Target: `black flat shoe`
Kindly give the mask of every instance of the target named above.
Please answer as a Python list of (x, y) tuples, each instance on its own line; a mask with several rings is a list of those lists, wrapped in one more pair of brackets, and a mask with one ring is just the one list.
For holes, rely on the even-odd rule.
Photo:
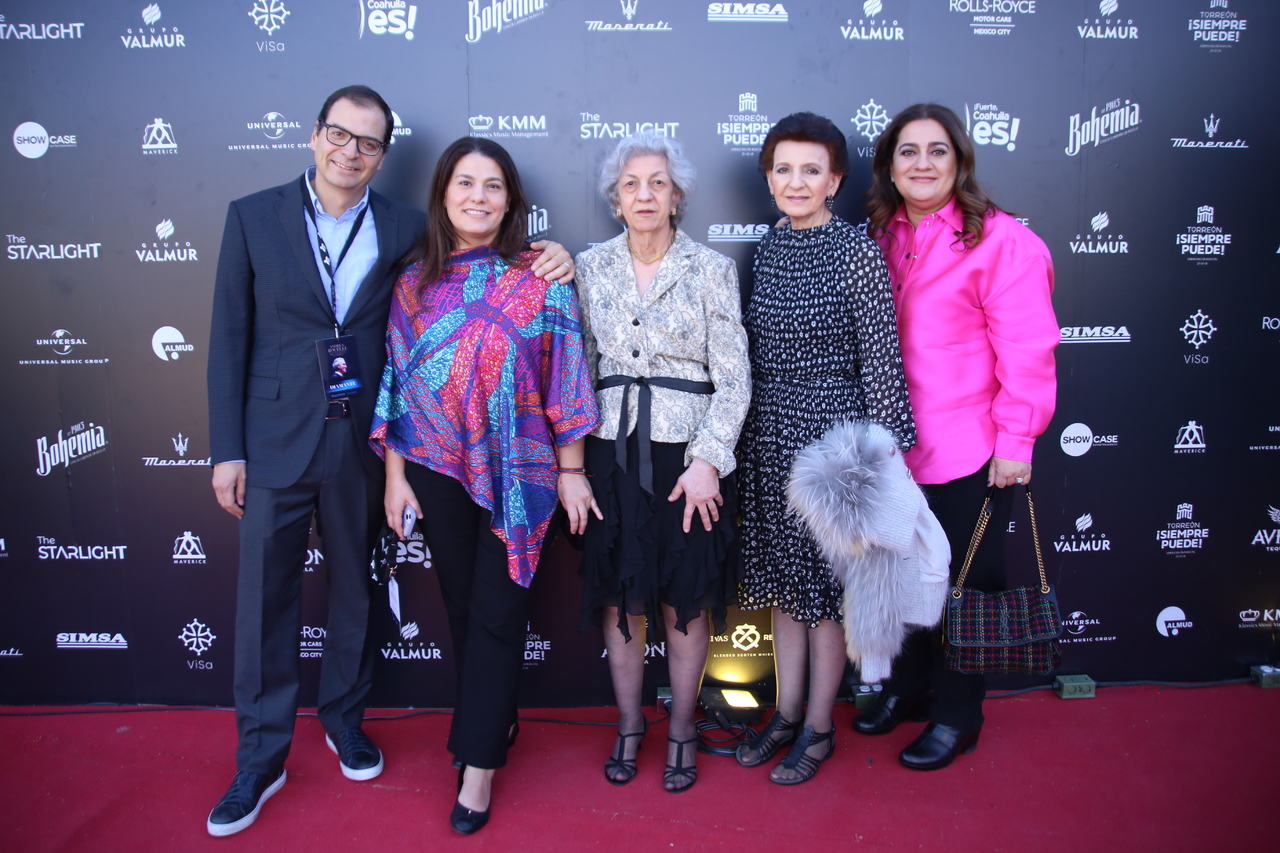
[[(776, 711), (761, 731), (755, 733), (736, 748), (735, 756), (739, 764), (744, 767), (756, 767), (768, 761), (780, 748), (794, 741), (801, 727), (799, 722), (788, 722), (780, 712)], [(756, 757), (752, 759), (744, 759), (744, 748), (756, 752)], [(783, 737), (775, 738), (775, 733), (783, 733)]]
[[(835, 750), (835, 728), (833, 724), (832, 730), (821, 734), (816, 733), (812, 726), (805, 726), (788, 753), (778, 765), (795, 771), (800, 775), (790, 778), (778, 779), (770, 777), (774, 783), (782, 785), (797, 785), (808, 781), (814, 777), (820, 765), (831, 757)], [(819, 759), (808, 754), (809, 747), (828, 742), (827, 749)]]
[(918, 738), (900, 754), (900, 763), (907, 768), (917, 770), (933, 770), (945, 768), (952, 763), (958, 754), (974, 752), (978, 741), (981, 725), (968, 729), (962, 729), (937, 723), (930, 723)]
[[(450, 825), (453, 830), (464, 835), (470, 835), (482, 828), (488, 822), (490, 815), (490, 809), (475, 811), (462, 806), (456, 799), (450, 815)], [(465, 767), (459, 769), (457, 788), (460, 794), (463, 784)]]
[[(637, 765), (635, 757), (629, 759), (625, 758), (627, 744), (630, 739), (637, 738), (642, 741), (647, 733), (648, 721), (645, 717), (642, 731), (625, 734), (619, 733), (616, 740), (614, 750), (604, 767), (604, 774), (607, 781), (614, 785), (620, 786), (628, 783), (634, 779), (637, 774)], [(623, 774), (617, 777), (612, 776), (610, 772)], [(642, 742), (637, 746), (636, 753), (642, 748)]]
[(927, 696), (907, 700), (883, 690), (873, 703), (857, 715), (853, 721), (853, 728), (856, 732), (867, 735), (880, 735), (892, 732), (901, 721), (906, 720), (920, 721), (927, 719), (929, 700)]

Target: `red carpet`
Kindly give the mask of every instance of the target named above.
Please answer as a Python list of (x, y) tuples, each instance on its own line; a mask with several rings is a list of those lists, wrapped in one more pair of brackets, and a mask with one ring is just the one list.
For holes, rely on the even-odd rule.
[[(486, 851), (828, 850), (861, 849), (964, 851), (1274, 851), (1280, 848), (1274, 827), (1280, 763), (1280, 692), (1236, 685), (1193, 690), (1146, 687), (1100, 689), (1098, 699), (1063, 701), (1047, 691), (988, 701), (980, 748), (945, 771), (921, 774), (900, 768), (895, 756), (923, 724), (907, 724), (889, 736), (869, 738), (849, 730), (852, 707), (838, 707), (838, 752), (811, 783), (790, 789), (768, 783), (767, 768), (743, 769), (730, 758), (699, 755), (700, 778), (693, 791), (670, 796), (660, 788), (666, 726), (654, 726), (639, 757), (640, 776), (626, 788), (607, 785), (600, 770), (613, 740), (613, 729), (526, 721), (507, 768), (497, 774), (492, 822), (475, 837), (456, 837), (446, 825), (456, 779), (444, 749), (447, 715), (367, 722), (366, 729), (386, 753), (386, 771), (375, 781), (353, 784), (342, 777), (315, 718), (300, 718), (287, 783), (247, 831), (223, 840), (205, 834), (205, 817), (233, 777), (234, 723), (230, 711), (172, 711), (0, 717), (5, 756), (0, 773), (0, 851), (7, 853), (113, 853), (117, 851), (270, 851), (274, 853), (349, 851), (388, 853), (443, 849)], [(523, 712), (524, 717), (611, 720), (611, 709)], [(4, 708), (9, 713), (42, 709)]]

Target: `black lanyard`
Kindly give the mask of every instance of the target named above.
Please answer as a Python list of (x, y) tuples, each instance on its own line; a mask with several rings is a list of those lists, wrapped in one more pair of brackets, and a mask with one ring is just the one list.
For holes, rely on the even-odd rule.
[(368, 210), (367, 202), (356, 218), (336, 263), (331, 262), (330, 254), (324, 241), (319, 232), (316, 213), (312, 203), (309, 189), (306, 185), (306, 174), (301, 178), (304, 204), (314, 229), (322, 263), (328, 275), (330, 282), (331, 307), (336, 322), (337, 318), (336, 280), (335, 275), (360, 230), (364, 218)]

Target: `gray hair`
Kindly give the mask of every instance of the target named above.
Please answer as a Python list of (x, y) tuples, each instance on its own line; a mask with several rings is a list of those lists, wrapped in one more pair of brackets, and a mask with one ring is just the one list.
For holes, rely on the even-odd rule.
[(683, 216), (689, 199), (693, 194), (696, 187), (696, 169), (684, 155), (681, 144), (676, 140), (649, 130), (622, 139), (601, 165), (599, 189), (615, 211), (620, 207), (618, 184), (627, 164), (635, 157), (649, 155), (659, 155), (666, 159), (668, 172), (675, 190), (679, 197), (675, 203), (673, 220), (678, 222)]

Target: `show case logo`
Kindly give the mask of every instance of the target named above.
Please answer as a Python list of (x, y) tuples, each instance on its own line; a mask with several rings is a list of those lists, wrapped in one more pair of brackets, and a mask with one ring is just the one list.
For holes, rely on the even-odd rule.
[(1016, 18), (1036, 13), (1036, 0), (949, 0), (949, 12), (971, 16), (970, 25), (972, 34), (982, 36), (1008, 36), (1012, 34), (1017, 24)]
[(1186, 342), (1193, 345), (1197, 350), (1211, 339), (1213, 335), (1217, 330), (1210, 317), (1199, 310), (1189, 316), (1180, 329)]
[(418, 6), (409, 4), (402, 0), (357, 0), (361, 10), (361, 23), (358, 37), (362, 39), (366, 29), (373, 35), (400, 35), (410, 41), (414, 39), (414, 35)]
[(175, 262), (198, 261), (197, 249), (193, 248), (190, 241), (169, 241), (176, 231), (173, 221), (166, 218), (156, 225), (154, 231), (158, 242), (142, 242), (139, 248), (134, 250), (139, 261), (144, 263), (157, 262)]
[(1117, 15), (1119, 8), (1119, 0), (1101, 0), (1098, 9), (1099, 17), (1084, 19), (1084, 24), (1076, 26), (1080, 39), (1120, 39), (1135, 40), (1139, 38), (1138, 28), (1132, 19)]
[(1175, 521), (1167, 523), (1163, 529), (1157, 530), (1156, 539), (1162, 552), (1174, 557), (1182, 558), (1199, 553), (1210, 534), (1209, 529), (1193, 519), (1193, 504), (1183, 502), (1176, 507)]
[(7, 256), (10, 260), (73, 260), (98, 259), (102, 242), (87, 243), (39, 244), (28, 243), (26, 237), (22, 235), (6, 234)]
[(733, 223), (726, 223), (722, 224), (713, 224), (708, 227), (707, 242), (727, 242), (758, 243), (771, 227), (768, 223), (749, 224)]
[(546, 115), (505, 115), (491, 116), (479, 114), (468, 119), (469, 133), (472, 137), (495, 138), (549, 138)]
[(648, 121), (626, 122), (601, 122), (601, 114), (581, 111), (580, 139), (616, 139), (633, 135), (645, 131), (651, 131), (660, 136), (675, 138), (677, 134), (679, 122), (662, 122)]
[(4, 15), (0, 15), (0, 40), (50, 40), (79, 39), (83, 37), (83, 32), (84, 23), (7, 23)]
[(1011, 115), (994, 103), (975, 103), (971, 108), (966, 102), (964, 114), (967, 132), (975, 144), (982, 146), (991, 145), (1004, 148), (1009, 151), (1015, 150), (1021, 120)]
[(748, 157), (758, 157), (766, 135), (773, 126), (768, 116), (759, 112), (757, 94), (748, 92), (738, 94), (738, 112), (727, 115), (726, 120), (717, 123), (716, 132), (721, 138), (722, 144), (733, 152)]
[(1129, 250), (1129, 244), (1125, 239), (1123, 234), (1116, 235), (1099, 233), (1111, 228), (1108, 212), (1102, 211), (1093, 216), (1090, 221), (1091, 234), (1077, 234), (1074, 241), (1068, 241), (1072, 254), (1127, 254)]
[(546, 7), (546, 0), (489, 0), (489, 5), (481, 8), (481, 0), (468, 0), (467, 5), (468, 28), (465, 38), (468, 43), (477, 43), (484, 34), (491, 32), (499, 33), (510, 27), (527, 21), (542, 15)]
[(37, 440), (37, 476), (47, 476), (58, 466), (68, 467), (103, 452), (108, 443), (104, 427), (90, 422), (81, 422), (69, 428), (66, 435), (60, 429), (53, 438), (41, 437)]
[(172, 125), (157, 116), (152, 123), (147, 125), (144, 129), (142, 148), (144, 155), (177, 154), (177, 145), (174, 135)]
[[(619, 6), (622, 14), (625, 18), (625, 22), (597, 20), (589, 20), (585, 21), (588, 30), (603, 32), (668, 32), (673, 30), (668, 22), (661, 20), (646, 22), (637, 22), (633, 21), (638, 12), (640, 0), (619, 0)], [(603, 0), (594, 0), (599, 5)]]
[(127, 545), (95, 545), (91, 546), (71, 545), (59, 545), (54, 537), (37, 536), (37, 558), (41, 560), (123, 560), (126, 556)]
[(1108, 102), (1100, 110), (1096, 106), (1092, 108), (1088, 118), (1083, 118), (1079, 112), (1069, 118), (1068, 144), (1064, 152), (1069, 156), (1076, 156), (1083, 148), (1091, 143), (1095, 148), (1100, 144), (1113, 141), (1136, 130), (1141, 121), (1139, 104), (1128, 99), (1118, 98)]
[(1204, 427), (1191, 419), (1187, 424), (1178, 428), (1174, 449), (1175, 454), (1202, 454), (1206, 452), (1205, 433)]
[(1086, 424), (1078, 422), (1065, 427), (1060, 436), (1060, 445), (1064, 453), (1070, 456), (1077, 457), (1085, 454), (1094, 447), (1118, 447), (1118, 435), (1095, 435), (1091, 428)]
[[(198, 656), (202, 656), (204, 652), (209, 651), (217, 636), (212, 633), (209, 627), (197, 619), (193, 620), (185, 625), (183, 630), (177, 637), (186, 649)], [(194, 667), (203, 669), (212, 668), (212, 664), (208, 666)]]
[(905, 41), (905, 28), (901, 26), (898, 20), (884, 14), (884, 0), (864, 0), (862, 7), (863, 16), (855, 22), (853, 18), (847, 19), (845, 24), (840, 26), (840, 31), (843, 38), (849, 41)]
[(1207, 148), (1230, 149), (1244, 149), (1250, 147), (1245, 140), (1238, 138), (1234, 140), (1220, 139), (1213, 139), (1218, 135), (1222, 119), (1211, 112), (1209, 117), (1203, 119), (1203, 131), (1206, 139), (1191, 139), (1184, 137), (1171, 137), (1171, 145), (1175, 148)]
[(186, 46), (184, 34), (179, 32), (177, 27), (163, 26), (155, 27), (162, 17), (162, 13), (158, 4), (152, 3), (141, 10), (142, 27), (128, 27), (125, 34), (120, 36), (123, 46), (127, 49), (181, 48)]
[(255, 25), (269, 36), (284, 26), (287, 17), (291, 14), (286, 8), (282, 0), (254, 0), (252, 7), (248, 13)]
[(177, 328), (170, 326), (162, 326), (153, 333), (151, 344), (152, 349), (156, 356), (163, 361), (177, 361), (182, 353), (194, 352), (194, 346), (185, 342), (183, 335)]
[(1108, 325), (1106, 326), (1080, 327), (1060, 327), (1060, 342), (1066, 344), (1091, 343), (1128, 343), (1132, 340), (1127, 327), (1123, 325), (1117, 326)]
[(58, 649), (110, 649), (121, 650), (128, 649), (128, 643), (121, 633), (102, 632), (94, 633), (65, 632), (56, 634), (56, 644)]
[(1209, 0), (1207, 10), (1200, 10), (1198, 18), (1188, 19), (1188, 30), (1192, 35), (1193, 43), (1203, 48), (1216, 49), (1215, 52), (1230, 48), (1241, 41), (1242, 34), (1247, 28), (1247, 20), (1241, 18), (1234, 12), (1229, 10), (1228, 0)]
[(1187, 619), (1185, 612), (1178, 606), (1170, 606), (1162, 609), (1156, 617), (1156, 630), (1163, 636), (1168, 637), (1177, 636), (1180, 632), (1193, 627), (1193, 622)]
[(173, 561), (175, 565), (203, 565), (207, 563), (207, 557), (203, 549), (200, 537), (188, 530), (174, 540), (173, 553)]
[[(741, 22), (784, 23), (788, 22), (788, 14), (782, 3), (754, 3), (716, 2), (708, 4), (707, 17), (708, 22)], [(633, 8), (636, 0), (632, 0)]]
[(1280, 608), (1271, 608), (1260, 610), (1253, 608), (1247, 608), (1238, 613), (1240, 621), (1238, 628), (1243, 629), (1264, 629), (1271, 630), (1280, 628)]
[(1270, 521), (1278, 527), (1269, 529), (1261, 528), (1257, 530), (1251, 542), (1252, 546), (1260, 546), (1263, 550), (1274, 553), (1280, 552), (1280, 510), (1269, 504), (1266, 513)]
[(1062, 624), (1065, 631), (1069, 636), (1060, 637), (1058, 643), (1070, 643), (1074, 644), (1087, 643), (1111, 642), (1117, 640), (1116, 636), (1096, 635), (1091, 632), (1101, 627), (1101, 620), (1097, 618), (1090, 618), (1086, 612), (1077, 610), (1070, 613), (1067, 617), (1062, 619)]
[(1188, 226), (1182, 233), (1177, 234), (1175, 240), (1182, 256), (1186, 259), (1200, 265), (1215, 261), (1225, 255), (1226, 249), (1232, 242), (1232, 235), (1224, 231), (1222, 227), (1215, 224), (1215, 207), (1203, 205), (1196, 209), (1196, 224)]
[(51, 148), (77, 148), (77, 138), (75, 134), (49, 134), (41, 124), (33, 121), (26, 121), (16, 127), (13, 136), (13, 143), (16, 150), (26, 159), (39, 159)]
[(1105, 533), (1101, 533), (1093, 529), (1093, 519), (1091, 514), (1087, 512), (1076, 519), (1074, 525), (1075, 533), (1060, 534), (1058, 538), (1053, 544), (1057, 553), (1070, 552), (1101, 551), (1110, 551), (1111, 542)]
[(545, 239), (550, 230), (549, 213), (546, 208), (541, 208), (534, 204), (531, 208), (527, 218), (527, 226), (526, 241), (533, 242)]

